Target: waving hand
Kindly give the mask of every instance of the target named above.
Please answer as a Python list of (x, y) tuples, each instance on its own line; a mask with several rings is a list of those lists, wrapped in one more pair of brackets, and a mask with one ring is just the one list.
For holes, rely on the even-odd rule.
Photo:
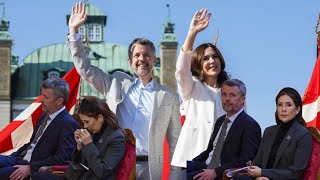
[(74, 6), (72, 6), (72, 10), (71, 15), (69, 21), (69, 34), (72, 35), (78, 32), (79, 27), (86, 21), (87, 16), (86, 12), (86, 8), (84, 4), (81, 3), (83, 2), (79, 2)]

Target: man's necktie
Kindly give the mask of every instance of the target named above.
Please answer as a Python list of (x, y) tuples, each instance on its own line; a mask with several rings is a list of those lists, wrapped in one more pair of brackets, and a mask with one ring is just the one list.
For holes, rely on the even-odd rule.
[(21, 152), (20, 156), (24, 156), (27, 152), (28, 150), (32, 148), (32, 144), (37, 144), (38, 139), (40, 138), (43, 133), (46, 126), (48, 122), (49, 119), (50, 121), (50, 117), (47, 115), (42, 122), (31, 143), (28, 147), (27, 149), (22, 152)]
[(220, 159), (221, 153), (225, 138), (227, 131), (227, 124), (230, 122), (229, 118), (226, 117), (221, 127), (220, 133), (213, 153), (212, 158), (208, 166), (210, 169), (218, 167), (220, 163)]

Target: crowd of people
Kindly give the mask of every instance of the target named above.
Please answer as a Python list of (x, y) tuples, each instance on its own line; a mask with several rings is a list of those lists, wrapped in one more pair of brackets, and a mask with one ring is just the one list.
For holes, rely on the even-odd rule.
[[(41, 179), (116, 179), (115, 172), (125, 153), (126, 136), (123, 129), (130, 128), (136, 138), (136, 170), (135, 179), (148, 180), (162, 180), (164, 156), (163, 144), (166, 138), (169, 145), (169, 153), (171, 165), (169, 179), (175, 180), (186, 179), (196, 179), (203, 180), (222, 179), (224, 171), (231, 168), (244, 167), (250, 161), (254, 161), (245, 175), (238, 175), (233, 179), (301, 179), (311, 155), (311, 136), (302, 117), (302, 103), (300, 95), (295, 89), (288, 87), (282, 89), (276, 97), (275, 121), (276, 125), (266, 128), (262, 137), (260, 125), (246, 111), (246, 86), (241, 80), (231, 79), (225, 70), (226, 64), (222, 54), (215, 44), (205, 43), (193, 48), (197, 34), (208, 27), (211, 15), (205, 8), (196, 12), (192, 18), (186, 39), (180, 50), (177, 62), (175, 75), (178, 86), (178, 94), (155, 81), (152, 75), (156, 59), (156, 52), (154, 44), (146, 38), (135, 38), (128, 47), (128, 62), (134, 72), (133, 76), (117, 71), (112, 74), (105, 72), (91, 64), (79, 33), (78, 29), (85, 22), (87, 17), (85, 5), (79, 2), (72, 9), (69, 24), (68, 44), (75, 67), (79, 75), (105, 96), (106, 102), (94, 96), (83, 97), (77, 115), (72, 116), (67, 112), (65, 105), (69, 95), (69, 87), (65, 79), (53, 78), (43, 81), (41, 88), (41, 102), (44, 113), (38, 120), (30, 141), (9, 156), (0, 155), (0, 179), (22, 180), (30, 178), (34, 180)], [(38, 171), (41, 167), (68, 163), (70, 163), (63, 177), (48, 173)], [(183, 127), (180, 120), (180, 100), (181, 99), (186, 118)], [(75, 169), (76, 163), (88, 168)]]

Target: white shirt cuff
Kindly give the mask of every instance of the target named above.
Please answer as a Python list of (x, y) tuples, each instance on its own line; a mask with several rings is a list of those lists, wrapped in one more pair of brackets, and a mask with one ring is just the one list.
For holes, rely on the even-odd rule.
[(81, 34), (77, 33), (73, 35), (68, 35), (67, 37), (69, 41), (78, 41), (80, 39), (80, 35)]

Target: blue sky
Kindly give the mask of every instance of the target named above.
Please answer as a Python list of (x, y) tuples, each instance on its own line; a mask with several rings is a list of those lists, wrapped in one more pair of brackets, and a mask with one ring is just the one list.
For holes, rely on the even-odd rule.
[[(226, 61), (226, 69), (232, 77), (244, 81), (247, 87), (247, 102), (249, 114), (257, 120), (263, 129), (268, 126), (274, 124), (275, 97), (279, 90), (287, 86), (296, 88), (302, 96), (310, 78), (316, 58), (316, 44), (315, 27), (320, 10), (320, 0), (301, 1), (295, 0), (285, 0), (279, 1), (275, 0), (261, 1), (254, 0), (228, 1), (199, 0), (195, 1), (177, 0), (159, 0), (155, 1), (147, 0), (91, 0), (90, 3), (100, 8), (101, 11), (107, 15), (107, 24), (105, 35), (105, 42), (127, 45), (136, 37), (144, 36), (150, 39), (159, 47), (164, 24), (166, 20), (168, 12), (166, 4), (170, 3), (171, 11), (171, 19), (175, 24), (175, 31), (180, 47), (183, 43), (189, 26), (190, 20), (196, 10), (206, 7), (213, 14), (209, 27), (198, 36), (195, 45), (214, 40), (218, 27), (220, 31), (218, 45)], [(7, 0), (0, 0), (0, 2), (5, 2), (6, 11), (5, 16), (10, 22), (10, 31), (14, 44), (13, 51), (22, 59), (36, 49), (55, 43), (64, 43), (68, 32), (66, 14), (70, 14), (71, 8), (77, 1), (69, 0), (44, 1), (38, 0), (29, 1)]]

